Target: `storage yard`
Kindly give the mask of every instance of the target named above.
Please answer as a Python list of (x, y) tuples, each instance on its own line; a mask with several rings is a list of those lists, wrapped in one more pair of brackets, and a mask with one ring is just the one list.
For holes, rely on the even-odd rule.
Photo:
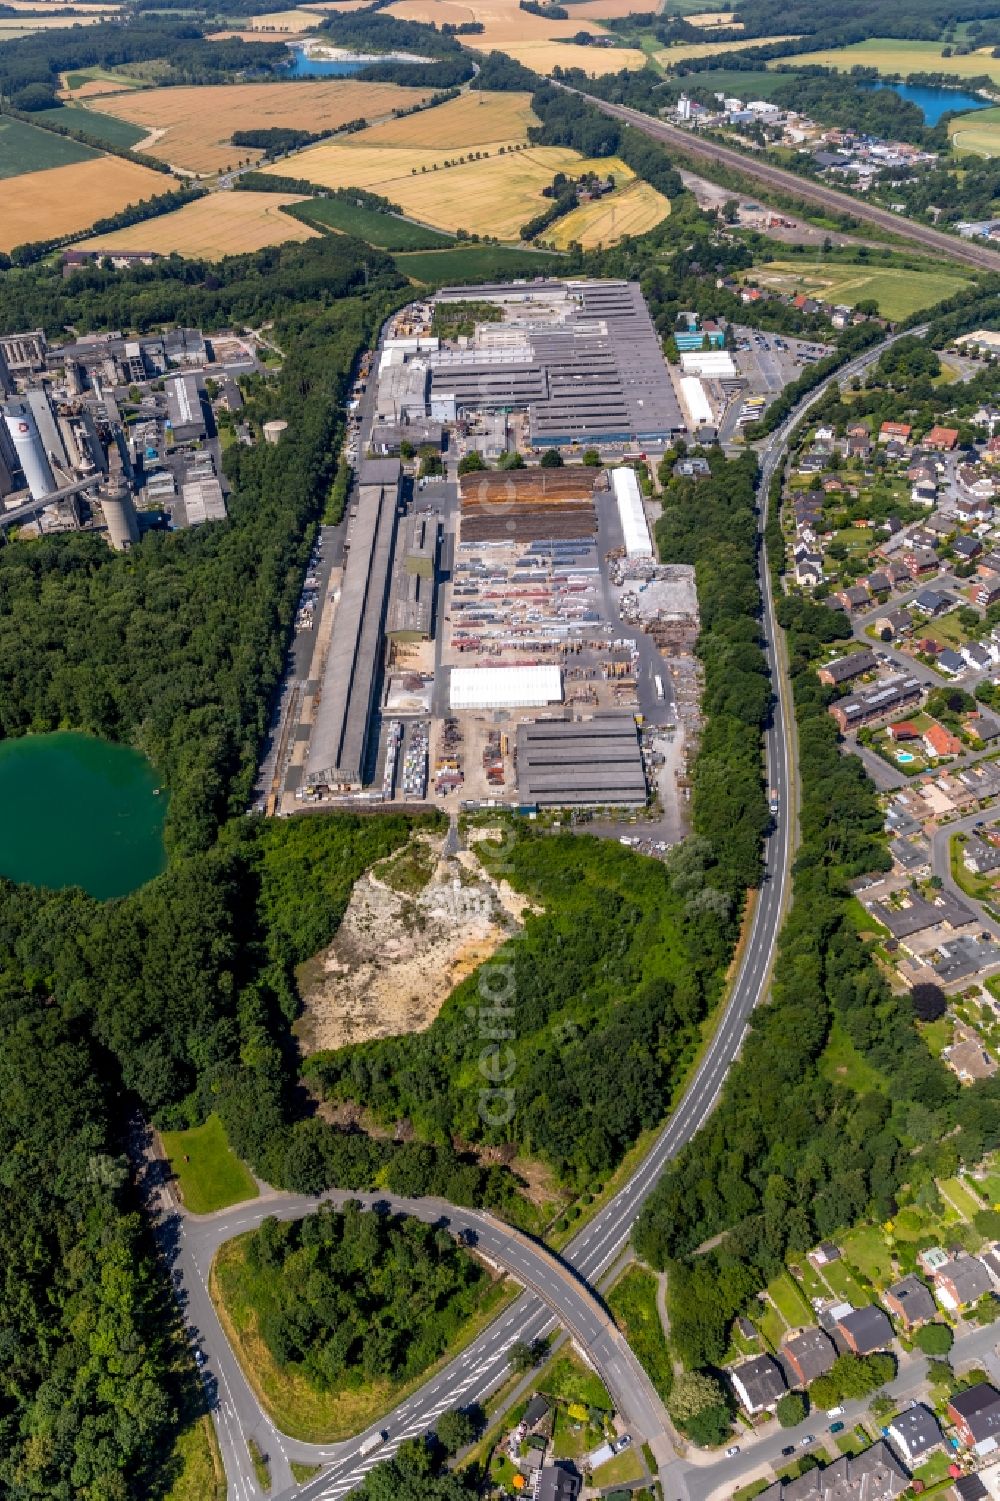
[[(334, 806), (436, 805), (451, 813), (506, 804), (527, 811), (566, 809), (572, 818), (603, 816), (610, 831), (640, 814), (668, 841), (682, 834), (687, 764), (699, 726), (700, 681), (692, 649), (699, 625), (693, 570), (657, 564), (650, 527), (659, 507), (644, 494), (636, 469), (648, 446), (664, 447), (684, 424), (639, 287), (623, 282), (536, 283), (444, 291), (397, 314), (356, 384), (349, 450), (358, 449), (357, 480), (332, 567), (316, 579), (301, 625), (307, 647), (284, 727), (269, 806), (283, 814)], [(489, 447), (523, 450), (526, 464), (457, 474), (462, 456)], [(436, 474), (397, 454), (399, 448), (435, 456)], [(604, 466), (581, 463), (581, 443), (600, 451)], [(553, 448), (564, 454), (561, 466), (538, 460)], [(483, 303), (493, 304), (495, 315), (481, 322)]]

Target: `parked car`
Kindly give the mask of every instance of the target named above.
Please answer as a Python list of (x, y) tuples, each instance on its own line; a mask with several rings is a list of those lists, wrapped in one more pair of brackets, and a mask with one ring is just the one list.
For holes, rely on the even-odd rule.
[(787, 1445), (781, 1451), (782, 1457), (789, 1457), (795, 1453), (795, 1449), (794, 1445)]
[(808, 1434), (799, 1441), (799, 1447), (806, 1447), (815, 1442), (815, 1435)]
[(726, 1457), (736, 1457), (740, 1452), (740, 1445), (731, 1445), (726, 1451)]
[(842, 1432), (846, 1425), (841, 1421), (837, 1421), (830, 1426), (830, 1434), (836, 1434)]
[(624, 1434), (614, 1445), (615, 1452), (619, 1453), (627, 1449), (632, 1444), (632, 1438), (630, 1434)]

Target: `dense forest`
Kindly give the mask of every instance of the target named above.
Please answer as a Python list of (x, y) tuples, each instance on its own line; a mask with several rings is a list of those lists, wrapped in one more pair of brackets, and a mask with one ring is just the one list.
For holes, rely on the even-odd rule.
[[(352, 1099), (370, 1108), (385, 1122), (407, 1116), (425, 1140), (504, 1143), (545, 1159), (566, 1180), (586, 1184), (613, 1168), (640, 1131), (662, 1118), (664, 1101), (695, 1047), (698, 1022), (717, 989), (732, 938), (732, 903), (709, 882), (700, 849), (687, 852), (674, 874), (613, 845), (573, 835), (532, 835), (526, 832), (510, 838), (501, 869), (505, 878), (545, 910), (527, 916), (524, 928), (497, 957), (455, 990), (428, 1031), (313, 1055), (305, 1074), (330, 1098)], [(483, 1108), (483, 1077), (477, 1066), (484, 1053), (482, 988), (501, 983), (510, 997), (509, 1033), (511, 1118), (492, 1121), (504, 1111)]]
[(243, 1289), (257, 1311), (259, 1332), (277, 1364), (297, 1367), (312, 1386), (322, 1390), (338, 1389), (356, 1382), (386, 1379), (399, 1383), (420, 1375), (441, 1356), (477, 1307), (490, 1280), (482, 1266), (464, 1251), (449, 1232), (414, 1219), (363, 1211), (356, 1201), (339, 1211), (327, 1206), (296, 1222), (269, 1219), (240, 1242), (248, 1280)]

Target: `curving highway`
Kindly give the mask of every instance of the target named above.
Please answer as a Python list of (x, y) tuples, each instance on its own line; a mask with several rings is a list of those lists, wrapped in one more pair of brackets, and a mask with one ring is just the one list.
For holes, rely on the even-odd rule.
[[(640, 1212), (666, 1164), (691, 1140), (715, 1105), (728, 1071), (740, 1050), (753, 1009), (766, 996), (777, 938), (789, 895), (796, 798), (790, 689), (781, 658), (766, 551), (762, 544), (759, 555), (764, 647), (775, 693), (773, 718), (765, 737), (767, 777), (777, 796), (777, 811), (764, 850), (765, 873), (734, 982), (722, 1018), (679, 1103), (631, 1179), (578, 1234), (560, 1256), (488, 1214), (428, 1200), (405, 1200), (335, 1191), (318, 1199), (266, 1192), (259, 1200), (203, 1218), (179, 1213), (148, 1155), (150, 1192), (158, 1231), (199, 1357), (225, 1465), (230, 1499), (248, 1501), (260, 1495), (246, 1441), (252, 1437), (269, 1460), (276, 1501), (337, 1501), (359, 1485), (370, 1468), (396, 1451), (400, 1443), (431, 1430), (443, 1411), (485, 1400), (507, 1378), (507, 1351), (516, 1340), (529, 1342), (562, 1325), (598, 1371), (631, 1430), (650, 1444), (670, 1496), (686, 1496), (696, 1465), (677, 1458), (665, 1410), (647, 1377), (594, 1290), (621, 1258)], [(473, 1231), (479, 1255), (507, 1270), (526, 1290), (489, 1327), (376, 1426), (341, 1444), (315, 1445), (287, 1438), (271, 1424), (233, 1353), (207, 1291), (211, 1262), (219, 1246), (268, 1217), (298, 1218), (324, 1201), (339, 1203), (348, 1198), (446, 1223), (453, 1232)], [(833, 382), (848, 378), (875, 361), (896, 335), (846, 365), (801, 402), (761, 448), (759, 493), (763, 503), (794, 427)], [(300, 1488), (292, 1481), (291, 1460), (323, 1466), (321, 1474)], [(361, 1452), (378, 1432), (387, 1436), (375, 1451)], [(765, 504), (760, 504), (759, 526), (763, 532)]]
[(651, 138), (684, 151), (694, 157), (721, 163), (763, 183), (840, 213), (847, 213), (942, 256), (984, 271), (1000, 271), (1000, 253), (976, 242), (964, 240), (793, 173), (733, 148), (727, 147), (627, 106), (615, 104), (584, 93), (583, 98), (606, 114), (633, 126)]

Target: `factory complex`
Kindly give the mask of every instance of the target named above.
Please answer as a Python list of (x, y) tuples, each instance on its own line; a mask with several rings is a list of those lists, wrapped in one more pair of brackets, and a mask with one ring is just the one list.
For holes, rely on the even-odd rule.
[(302, 663), (271, 749), (273, 770), (259, 787), (262, 807), (285, 814), (314, 807), (431, 803), (452, 810), (490, 807), (649, 810), (677, 800), (683, 781), (687, 732), (696, 727), (698, 684), (692, 649), (699, 625), (692, 569), (657, 565), (651, 527), (659, 508), (651, 494), (650, 467), (685, 423), (639, 286), (622, 282), (540, 282), (449, 290), (394, 315), (355, 388), (348, 446), (357, 474), (343, 526), (325, 535), (314, 563)]
[[(243, 406), (237, 377), (256, 368), (254, 347), (243, 337), (225, 333), (207, 338), (199, 329), (177, 328), (160, 335), (132, 339), (116, 334), (90, 336), (51, 346), (42, 330), (0, 336), (0, 533), (5, 537), (82, 529), (102, 529), (116, 551), (133, 547), (147, 530), (184, 528), (227, 519), (217, 413), (236, 414)], [(254, 442), (252, 433), (240, 432), (240, 441)]]

